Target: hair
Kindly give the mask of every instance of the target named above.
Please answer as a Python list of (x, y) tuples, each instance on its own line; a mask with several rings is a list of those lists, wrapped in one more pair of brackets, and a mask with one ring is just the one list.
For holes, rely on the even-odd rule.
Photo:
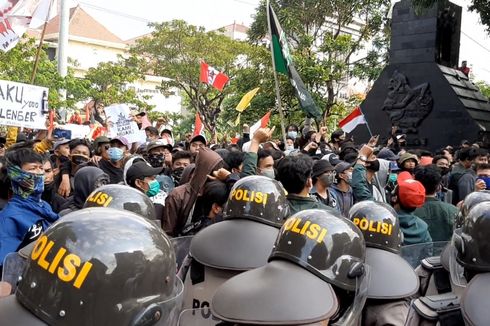
[(155, 136), (159, 136), (159, 132), (157, 128), (152, 126), (149, 126), (145, 128), (145, 131), (149, 132), (150, 134)]
[(259, 165), (259, 162), (264, 159), (270, 156), (273, 157), (271, 150), (267, 150), (261, 149), (257, 152), (257, 165)]
[(339, 139), (341, 136), (345, 134), (343, 130), (342, 129), (338, 129), (334, 131), (330, 136), (330, 140), (333, 142), (335, 141), (334, 138), (335, 138)]
[(295, 131), (299, 132), (299, 127), (295, 124), (291, 124), (286, 127), (286, 132), (287, 132), (289, 128), (294, 128)]
[(44, 160), (43, 161), (43, 156), (32, 149), (33, 142), (29, 141), (30, 142), (24, 142), (16, 144), (7, 149), (5, 156), (8, 165), (15, 165), (19, 167), (27, 163), (39, 163), (43, 164)]
[(446, 156), (442, 155), (437, 155), (435, 156), (434, 156), (432, 160), (432, 164), (437, 164), (438, 161), (442, 159), (444, 159), (448, 161), (449, 162), (448, 158)]
[(490, 169), (490, 163), (480, 163), (482, 164), (478, 164), (476, 167), (476, 171), (481, 170)]
[(75, 148), (80, 145), (85, 146), (88, 148), (91, 157), (92, 155), (92, 145), (86, 140), (77, 138), (70, 141), (69, 144), (70, 151), (71, 151)]
[(472, 161), (473, 160), (477, 157), (479, 156), (477, 149), (469, 147), (468, 148), (464, 148), (459, 151), (458, 156), (458, 160), (463, 161), (468, 160)]
[(421, 182), (425, 189), (426, 195), (430, 195), (435, 193), (442, 180), (442, 177), (439, 170), (435, 165), (431, 164), (426, 166), (417, 166), (414, 171), (414, 176), (415, 180)]
[(312, 174), (312, 170), (314, 163), (310, 157), (306, 155), (299, 155), (295, 156), (288, 156), (281, 160), (278, 165), (278, 169), (277, 180), (280, 181), (288, 193), (297, 194), (301, 192), (305, 188), (308, 178), (310, 178)]
[(173, 153), (172, 154), (172, 160), (175, 161), (181, 159), (190, 159), (188, 160), (192, 161), (192, 154), (188, 151), (183, 150), (181, 151), (177, 151)]
[(432, 157), (433, 155), (433, 153), (427, 150), (420, 150), (419, 153), (418, 157), (419, 155), (419, 157), (424, 156), (428, 156)]
[(477, 157), (480, 156), (486, 156), (488, 155), (488, 151), (486, 149), (482, 148), (476, 148), (476, 151)]
[(201, 216), (208, 216), (214, 203), (222, 207), (224, 206), (228, 198), (229, 194), (229, 189), (226, 184), (218, 180), (213, 180), (205, 183), (203, 190), (202, 196), (198, 200), (196, 204), (196, 208)]
[(230, 151), (227, 157), (225, 158), (224, 159), (231, 171), (232, 168), (238, 169), (241, 164), (243, 163), (244, 157), (244, 153), (239, 151)]

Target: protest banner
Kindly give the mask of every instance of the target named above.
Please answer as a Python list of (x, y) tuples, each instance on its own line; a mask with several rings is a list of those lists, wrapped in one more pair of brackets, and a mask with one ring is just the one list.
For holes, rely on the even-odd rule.
[(129, 107), (125, 104), (115, 104), (104, 108), (105, 112), (108, 121), (109, 127), (109, 137), (114, 138), (120, 136), (124, 136), (130, 143), (137, 142), (146, 142), (146, 137), (144, 131), (139, 130), (138, 126), (131, 116)]
[(15, 126), (36, 129), (46, 129), (46, 117), (43, 113), (43, 108), (47, 106), (47, 102), (48, 88), (8, 81), (0, 80), (0, 125)]

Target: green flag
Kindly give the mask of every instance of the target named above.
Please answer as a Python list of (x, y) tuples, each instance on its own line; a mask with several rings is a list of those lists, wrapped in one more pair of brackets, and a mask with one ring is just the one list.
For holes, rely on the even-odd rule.
[(306, 113), (308, 117), (312, 117), (316, 119), (321, 119), (322, 113), (315, 103), (294, 66), (285, 34), (280, 25), (271, 5), (269, 3), (268, 7), (268, 11), (270, 26), (269, 26), (272, 43), (272, 50), (276, 71), (288, 76), (291, 84), (295, 90), (295, 94), (302, 108)]

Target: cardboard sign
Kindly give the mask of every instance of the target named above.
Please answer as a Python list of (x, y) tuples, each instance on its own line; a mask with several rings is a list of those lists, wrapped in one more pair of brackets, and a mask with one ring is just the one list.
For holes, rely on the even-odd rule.
[(131, 116), (129, 107), (125, 104), (116, 104), (107, 107), (106, 106), (104, 110), (110, 126), (109, 137), (112, 138), (123, 136), (127, 139), (129, 143), (138, 142), (142, 139), (141, 132), (136, 123)]
[(0, 80), (0, 125), (23, 127), (35, 129), (46, 129), (46, 116), (42, 113), (43, 105), (47, 105), (47, 103), (43, 103), (43, 95), (47, 100), (48, 88), (13, 82)]

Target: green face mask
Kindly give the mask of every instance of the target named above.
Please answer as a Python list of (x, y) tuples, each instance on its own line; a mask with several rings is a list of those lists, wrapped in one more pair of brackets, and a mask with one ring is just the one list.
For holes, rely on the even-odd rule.
[(157, 180), (153, 180), (148, 183), (149, 188), (146, 192), (146, 194), (148, 197), (152, 197), (158, 194), (160, 190), (160, 185), (158, 181)]

